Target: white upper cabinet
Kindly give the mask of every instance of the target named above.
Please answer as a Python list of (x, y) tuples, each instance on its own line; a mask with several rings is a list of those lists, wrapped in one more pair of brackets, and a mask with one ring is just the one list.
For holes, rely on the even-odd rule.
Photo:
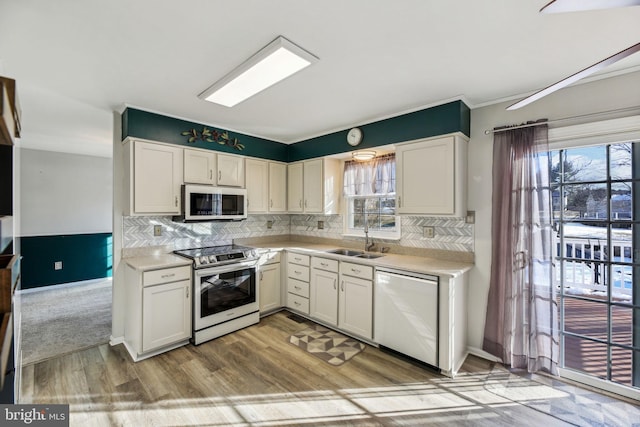
[(287, 212), (287, 165), (283, 163), (269, 162), (269, 212)]
[(225, 186), (245, 187), (244, 157), (226, 154), (217, 154), (217, 185)]
[(180, 201), (180, 193), (183, 177), (183, 148), (174, 146), (130, 139), (124, 142), (129, 146), (125, 148), (125, 164), (127, 169), (126, 184), (128, 194), (125, 210), (128, 215), (171, 214), (179, 214), (181, 206)]
[(341, 196), (341, 176), (340, 163), (337, 159), (321, 158), (295, 163), (288, 165), (288, 184), (289, 212), (298, 212), (324, 214), (339, 214), (339, 203)]
[(286, 184), (287, 168), (286, 164), (280, 163), (270, 162), (262, 160), (247, 158), (245, 162), (246, 164), (246, 185), (248, 196), (248, 213), (286, 212), (287, 189)]
[(188, 149), (184, 149), (184, 183), (203, 184), (208, 184), (212, 185), (216, 183), (216, 153), (211, 151)]
[(269, 200), (269, 165), (267, 161), (248, 158), (246, 161), (246, 184), (248, 203), (248, 213), (264, 213), (268, 212)]
[(298, 213), (299, 212), (303, 212), (303, 162), (289, 164), (287, 167), (287, 186), (288, 212)]
[(397, 210), (399, 214), (419, 214), (442, 215), (461, 217), (466, 216), (466, 197), (467, 139), (460, 134), (400, 144), (396, 148), (397, 170), (396, 174)]

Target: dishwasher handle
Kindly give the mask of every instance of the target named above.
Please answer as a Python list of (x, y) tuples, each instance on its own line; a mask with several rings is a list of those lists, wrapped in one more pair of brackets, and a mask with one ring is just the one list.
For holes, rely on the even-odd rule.
[(388, 268), (377, 268), (376, 273), (390, 274), (395, 275), (424, 280), (431, 282), (434, 284), (439, 284), (439, 277), (437, 276), (420, 273), (416, 273), (403, 270), (397, 270), (392, 268)]

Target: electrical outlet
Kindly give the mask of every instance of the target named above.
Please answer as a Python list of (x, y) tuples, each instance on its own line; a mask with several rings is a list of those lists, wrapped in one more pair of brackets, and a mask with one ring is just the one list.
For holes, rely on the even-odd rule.
[(423, 236), (426, 238), (434, 238), (435, 234), (435, 227), (431, 226), (427, 226), (423, 227)]
[(324, 221), (318, 221), (317, 226), (318, 229), (320, 230), (324, 229)]
[(273, 222), (272, 220), (268, 220), (267, 223), (267, 229), (272, 229), (273, 227)]
[(154, 225), (153, 230), (154, 236), (161, 236), (162, 234), (162, 225)]
[(475, 222), (475, 211), (467, 211), (467, 213), (465, 219), (465, 223), (470, 224), (474, 224)]
[(63, 269), (63, 265), (62, 261), (56, 261), (58, 262), (54, 262), (54, 270), (61, 270)]

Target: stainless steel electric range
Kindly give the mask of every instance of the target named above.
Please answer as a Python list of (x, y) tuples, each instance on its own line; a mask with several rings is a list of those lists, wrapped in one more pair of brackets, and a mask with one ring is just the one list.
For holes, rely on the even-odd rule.
[(257, 274), (258, 255), (254, 249), (236, 245), (225, 245), (173, 251), (176, 254), (193, 260), (193, 332), (191, 341), (196, 345), (235, 331), (259, 322), (259, 310), (258, 287), (256, 282)]

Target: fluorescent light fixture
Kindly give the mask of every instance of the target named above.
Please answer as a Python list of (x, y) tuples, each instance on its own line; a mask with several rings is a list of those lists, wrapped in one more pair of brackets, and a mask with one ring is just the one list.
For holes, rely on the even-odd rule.
[(318, 60), (318, 58), (281, 36), (273, 41), (199, 95), (201, 99), (229, 107), (232, 107), (267, 88), (305, 68)]
[(580, 80), (610, 65), (639, 51), (640, 51), (640, 42), (634, 45), (584, 69), (564, 79), (535, 93), (524, 99), (506, 108), (508, 110), (513, 110), (518, 109), (535, 101), (545, 96)]
[(352, 158), (355, 160), (361, 161), (365, 161), (373, 159), (375, 157), (376, 153), (375, 151), (365, 150), (361, 151), (357, 151), (352, 153)]
[(540, 12), (547, 13), (559, 13), (592, 10), (614, 8), (621, 7), (636, 6), (640, 5), (640, 0), (554, 0), (549, 3), (539, 10)]

